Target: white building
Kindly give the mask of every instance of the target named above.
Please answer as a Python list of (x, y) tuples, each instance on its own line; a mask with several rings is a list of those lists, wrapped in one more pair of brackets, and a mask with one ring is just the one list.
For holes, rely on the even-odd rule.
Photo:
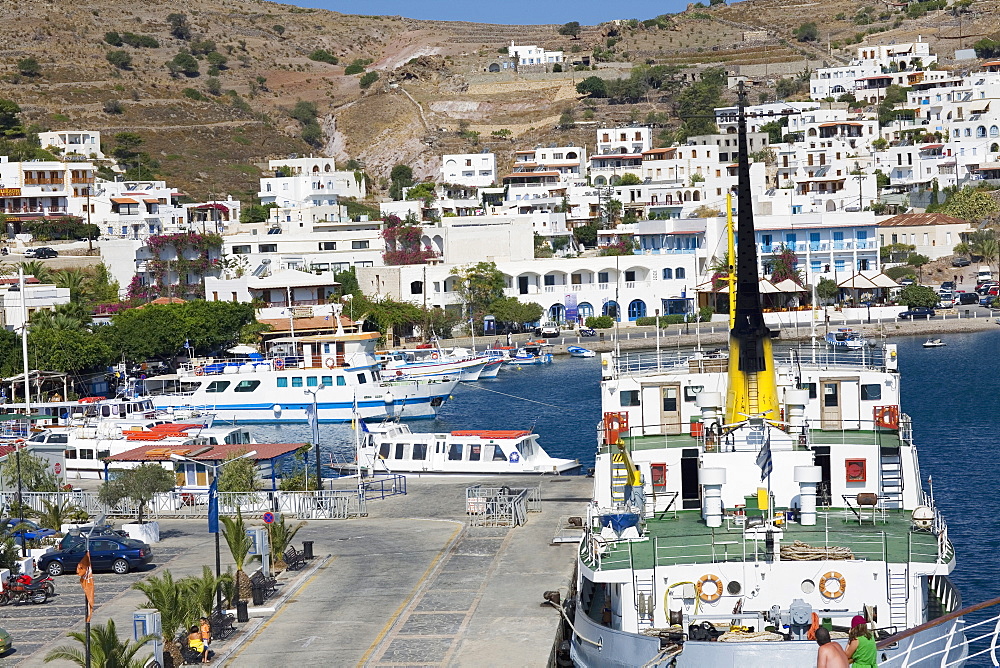
[(265, 205), (273, 203), (284, 208), (337, 205), (339, 197), (350, 197), (362, 200), (367, 195), (364, 172), (337, 171), (334, 160), (330, 158), (314, 158), (310, 157), (268, 161), (269, 169), (274, 170), (275, 176), (260, 179), (259, 200)]
[(83, 215), (81, 199), (73, 200), (85, 195), (94, 182), (95, 166), (89, 162), (42, 161), (12, 162), (5, 156), (0, 156), (0, 211), (7, 219), (7, 235), (12, 235), (20, 232), (20, 221), (63, 217), (69, 215)]
[(105, 158), (101, 148), (101, 135), (100, 131), (82, 130), (59, 130), (61, 131), (39, 132), (38, 136), (41, 148), (54, 149), (66, 156), (74, 155), (86, 158), (100, 160)]
[(855, 57), (849, 65), (816, 69), (810, 81), (810, 97), (814, 100), (821, 100), (828, 97), (838, 97), (846, 93), (854, 94), (857, 99), (872, 103), (876, 103), (883, 98), (889, 85), (911, 86), (924, 80), (939, 78), (948, 74), (927, 69), (939, 59), (930, 52), (930, 45), (919, 40), (913, 43), (859, 46)]
[[(25, 282), (23, 298), (29, 321), (32, 314), (40, 310), (46, 310), (53, 311), (57, 305), (68, 304), (70, 300), (70, 290), (66, 288), (60, 288), (52, 284), (42, 284), (33, 276), (25, 276)], [(0, 327), (13, 331), (19, 331), (25, 323), (22, 317), (22, 294), (17, 277), (2, 277), (0, 281)]]
[(543, 48), (536, 45), (517, 45), (512, 41), (508, 49), (508, 56), (514, 60), (517, 64), (519, 69), (523, 66), (540, 65), (547, 65), (559, 63), (563, 63), (565, 59), (562, 51), (548, 51)]
[(963, 236), (975, 230), (967, 221), (938, 213), (917, 213), (915, 214), (902, 214), (878, 221), (879, 242), (881, 246), (896, 244), (908, 244), (915, 247), (915, 252), (934, 260), (953, 255), (954, 246), (963, 241)]
[(492, 185), (497, 181), (496, 166), (496, 156), (492, 153), (481, 153), (477, 154), (450, 154), (442, 156), (441, 179), (442, 183), (475, 187), (487, 187)]

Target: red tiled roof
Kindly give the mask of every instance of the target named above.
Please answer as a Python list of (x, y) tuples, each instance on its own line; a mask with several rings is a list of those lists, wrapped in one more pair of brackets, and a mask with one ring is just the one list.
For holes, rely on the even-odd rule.
[[(294, 318), (294, 327), (296, 332), (302, 332), (308, 330), (336, 330), (337, 326), (337, 322), (333, 316), (312, 316), (314, 317)], [(271, 332), (277, 332), (290, 331), (289, 319), (287, 317), (275, 319), (259, 319), (260, 324), (266, 324), (271, 326)], [(356, 326), (356, 323), (345, 316), (341, 316), (341, 321), (345, 328)]]
[(923, 146), (918, 149), (922, 151), (925, 150), (929, 150), (938, 148), (942, 148), (945, 144), (937, 143), (934, 143)]
[[(112, 456), (108, 460), (133, 462), (140, 461), (169, 461), (171, 452), (200, 461), (223, 461), (228, 457), (250, 451), (257, 452), (252, 458), (257, 461), (266, 461), (293, 452), (304, 445), (304, 443), (292, 443), (288, 444), (274, 443), (234, 444), (222, 444), (214, 446), (184, 445), (164, 445), (160, 442), (141, 446)], [(196, 455), (188, 454), (209, 446), (211, 449)]]
[(879, 227), (891, 227), (935, 225), (968, 225), (965, 220), (940, 213), (917, 213), (915, 214), (900, 214), (877, 223)]

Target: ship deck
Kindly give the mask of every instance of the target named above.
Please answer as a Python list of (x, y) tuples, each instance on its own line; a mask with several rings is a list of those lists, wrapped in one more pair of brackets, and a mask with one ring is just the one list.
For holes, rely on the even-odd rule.
[[(729, 518), (716, 529), (706, 526), (698, 509), (658, 514), (646, 520), (643, 539), (609, 542), (596, 569), (649, 569), (655, 566), (765, 560), (765, 539), (762, 531), (756, 539)], [(865, 509), (863, 524), (848, 508), (828, 508), (818, 512), (817, 526), (807, 526), (788, 521), (781, 529), (780, 546), (786, 546), (797, 540), (814, 547), (848, 547), (854, 558), (895, 563), (911, 562), (934, 563), (938, 558), (938, 537), (929, 532), (911, 531), (910, 511), (887, 510), (879, 514), (873, 523), (871, 509)], [(583, 545), (584, 560), (591, 568), (596, 567)]]
[[(795, 448), (804, 450), (814, 446), (850, 444), (855, 445), (876, 445), (887, 448), (895, 448), (907, 444), (905, 440), (901, 439), (898, 432), (887, 430), (833, 430), (809, 429), (806, 446), (796, 445)], [(704, 437), (693, 437), (689, 432), (679, 434), (666, 434), (633, 435), (622, 438), (630, 451), (656, 450), (666, 448), (702, 448), (706, 446)], [(602, 443), (598, 449), (598, 454), (608, 454), (609, 446)]]

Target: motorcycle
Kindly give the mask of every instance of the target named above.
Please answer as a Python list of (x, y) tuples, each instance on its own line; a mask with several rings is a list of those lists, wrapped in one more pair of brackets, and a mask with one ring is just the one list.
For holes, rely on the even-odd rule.
[(19, 576), (8, 581), (7, 585), (0, 594), (0, 606), (11, 604), (28, 603), (41, 604), (46, 602), (49, 596), (47, 584), (41, 580), (36, 581), (29, 576)]
[(579, 327), (579, 334), (584, 337), (591, 337), (596, 336), (596, 332), (593, 328), (587, 327)]

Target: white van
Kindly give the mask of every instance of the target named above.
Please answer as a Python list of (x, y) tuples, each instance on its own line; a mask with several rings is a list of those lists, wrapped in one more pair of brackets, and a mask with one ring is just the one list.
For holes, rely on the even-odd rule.
[(977, 275), (977, 282), (979, 283), (992, 280), (992, 274), (991, 270), (989, 266), (980, 266)]

